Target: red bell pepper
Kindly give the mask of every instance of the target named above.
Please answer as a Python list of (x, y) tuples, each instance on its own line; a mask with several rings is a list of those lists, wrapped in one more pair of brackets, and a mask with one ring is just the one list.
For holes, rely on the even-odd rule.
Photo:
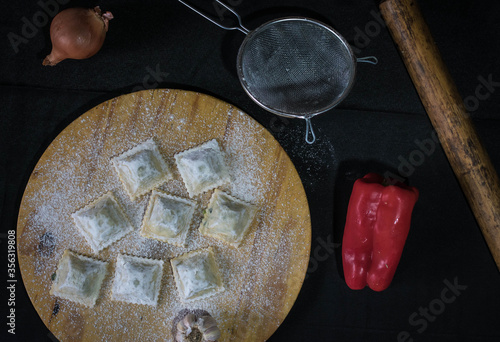
[(385, 290), (390, 284), (397, 269), (410, 227), (411, 215), (419, 194), (416, 188), (402, 184), (386, 185), (383, 176), (374, 173), (370, 173), (355, 181), (349, 202), (342, 246), (342, 257), (345, 280), (350, 289), (361, 289), (368, 285), (372, 290), (379, 291)]

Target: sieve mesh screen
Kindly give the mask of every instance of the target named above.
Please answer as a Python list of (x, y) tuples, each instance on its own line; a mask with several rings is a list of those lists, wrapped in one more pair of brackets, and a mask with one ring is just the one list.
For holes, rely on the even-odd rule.
[(346, 96), (352, 84), (355, 72), (355, 60), (351, 50), (343, 38), (334, 31), (322, 24), (309, 19), (297, 18), (287, 18), (267, 23), (248, 34), (240, 49), (238, 59), (238, 70), (241, 82), (246, 91), (258, 103), (265, 108), (275, 113), (290, 116), (306, 117), (321, 113), (332, 108)]

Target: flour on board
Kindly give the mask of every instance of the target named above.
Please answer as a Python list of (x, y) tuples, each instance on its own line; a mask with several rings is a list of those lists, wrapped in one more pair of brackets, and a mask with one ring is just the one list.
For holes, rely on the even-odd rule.
[[(260, 208), (256, 221), (239, 247), (234, 248), (221, 241), (199, 234), (198, 228), (211, 195), (210, 191), (194, 198), (197, 203), (184, 248), (141, 236), (139, 231), (149, 198), (149, 194), (131, 202), (109, 159), (152, 137), (158, 144), (158, 148), (172, 166), (174, 154), (207, 140), (207, 132), (191, 132), (174, 141), (158, 135), (154, 128), (160, 114), (164, 123), (172, 132), (189, 131), (189, 123), (184, 114), (190, 110), (193, 104), (180, 98), (176, 102), (176, 111), (156, 107), (143, 99), (140, 108), (130, 107), (126, 117), (133, 116), (136, 110), (142, 113), (139, 121), (119, 120), (116, 113), (94, 121), (82, 116), (90, 130), (97, 132), (90, 142), (86, 132), (73, 131), (69, 134), (60, 134), (34, 170), (39, 190), (22, 201), (30, 214), (25, 219), (25, 229), (21, 237), (24, 250), (20, 253), (33, 254), (29, 246), (36, 246), (35, 263), (23, 267), (31, 273), (32, 283), (25, 284), (28, 289), (37, 288), (37, 295), (31, 297), (39, 312), (53, 312), (53, 308), (47, 306), (57, 303), (59, 312), (51, 318), (51, 329), (80, 332), (95, 329), (102, 341), (120, 340), (125, 336), (133, 336), (134, 340), (155, 341), (173, 340), (170, 330), (173, 319), (183, 308), (207, 310), (223, 329), (223, 337), (235, 331), (237, 336), (244, 336), (253, 325), (257, 326), (265, 321), (277, 327), (281, 322), (277, 320), (268, 321), (279, 310), (273, 306), (277, 302), (292, 303), (296, 298), (278, 289), (292, 277), (301, 285), (304, 275), (290, 264), (291, 253), (309, 254), (310, 242), (306, 239), (292, 248), (291, 244), (302, 240), (293, 235), (304, 233), (292, 225), (305, 220), (298, 214), (294, 217), (289, 207), (294, 201), (292, 196), (289, 203), (276, 202), (281, 190), (279, 182), (293, 182), (285, 178), (282, 164), (267, 165), (265, 174), (261, 163), (272, 163), (273, 158), (264, 158), (268, 153), (279, 155), (284, 152), (278, 148), (272, 151), (262, 138), (263, 128), (247, 115), (233, 108), (223, 115), (229, 116), (229, 124), (218, 138), (226, 155), (231, 181), (221, 189)], [(66, 249), (108, 262), (114, 267), (118, 254), (124, 254), (165, 261), (163, 276), (157, 307), (111, 301), (112, 276), (106, 277), (94, 309), (85, 311), (85, 320), (81, 319), (84, 307), (70, 301), (50, 296), (51, 278), (57, 268), (58, 261)], [(130, 220), (135, 230), (96, 255), (74, 225), (70, 215), (106, 191), (113, 191)], [(214, 249), (225, 288), (223, 294), (186, 304), (181, 303), (168, 261), (187, 252), (208, 247)], [(178, 170), (172, 170), (173, 178), (160, 186), (158, 190), (185, 198), (189, 197)], [(199, 119), (206, 128), (217, 129), (217, 124), (209, 116)], [(269, 229), (285, 217), (290, 226), (279, 230)], [(237, 313), (242, 310), (250, 313), (245, 324), (238, 320)], [(104, 111), (109, 110), (114, 104), (109, 102), (98, 107)], [(141, 321), (139, 330), (132, 322)], [(128, 132), (124, 141), (124, 130)], [(66, 318), (58, 320), (58, 315)]]

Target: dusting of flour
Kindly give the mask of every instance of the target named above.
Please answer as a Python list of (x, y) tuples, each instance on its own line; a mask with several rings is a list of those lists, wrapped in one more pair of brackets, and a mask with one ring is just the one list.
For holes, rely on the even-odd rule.
[[(95, 109), (108, 115), (86, 114), (65, 130), (48, 149), (35, 169), (23, 200), (19, 224), (24, 227), (20, 239), (20, 263), (26, 288), (40, 316), (57, 337), (87, 334), (85, 338), (103, 341), (173, 341), (171, 330), (173, 320), (182, 309), (202, 309), (214, 316), (222, 329), (222, 341), (238, 341), (250, 336), (257, 327), (267, 326), (263, 334), (274, 331), (284, 317), (277, 305), (290, 308), (298, 292), (287, 290), (290, 283), (301, 285), (307, 264), (293, 265), (297, 254), (309, 256), (310, 234), (301, 225), (308, 229), (309, 216), (293, 210), (304, 194), (288, 194), (284, 182), (290, 187), (301, 179), (286, 176), (283, 165), (273, 161), (272, 152), (279, 156), (280, 148), (271, 151), (263, 136), (267, 132), (249, 116), (231, 107), (223, 111), (215, 106), (210, 113), (199, 113), (195, 118), (200, 129), (190, 131), (192, 117), (185, 114), (194, 110), (187, 92), (172, 93), (164, 90), (163, 96), (174, 96), (173, 100), (156, 105), (145, 96), (132, 105), (124, 105), (115, 100), (106, 102)], [(211, 192), (195, 197), (197, 205), (185, 248), (141, 237), (139, 230), (149, 197), (146, 195), (134, 201), (130, 200), (110, 162), (111, 158), (150, 138), (154, 139), (165, 158), (174, 170), (174, 178), (159, 188), (176, 196), (189, 197), (174, 163), (174, 154), (213, 138), (217, 138), (224, 148), (232, 182), (222, 188), (234, 196), (260, 207), (259, 216), (240, 248), (233, 248), (217, 240), (203, 236), (197, 231)], [(95, 308), (89, 308), (50, 295), (51, 277), (65, 248), (109, 263), (108, 273)], [(71, 219), (70, 215), (107, 191), (113, 191), (135, 230), (98, 254), (94, 253)], [(110, 292), (116, 258), (119, 253), (165, 261), (158, 306), (139, 305), (111, 300)], [(168, 260), (181, 254), (212, 245), (223, 279), (225, 291), (210, 298), (185, 304), (180, 301)], [(214, 120), (216, 116), (227, 120)]]

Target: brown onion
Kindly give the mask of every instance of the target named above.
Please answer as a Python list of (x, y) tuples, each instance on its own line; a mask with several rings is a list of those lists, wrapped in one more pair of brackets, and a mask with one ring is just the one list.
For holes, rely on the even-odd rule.
[(50, 27), (50, 36), (52, 44), (52, 52), (43, 60), (43, 65), (53, 66), (65, 59), (86, 59), (96, 54), (102, 47), (108, 28), (109, 20), (113, 19), (113, 15), (109, 12), (101, 13), (99, 6), (92, 9), (80, 8), (71, 8), (63, 10), (54, 17)]

